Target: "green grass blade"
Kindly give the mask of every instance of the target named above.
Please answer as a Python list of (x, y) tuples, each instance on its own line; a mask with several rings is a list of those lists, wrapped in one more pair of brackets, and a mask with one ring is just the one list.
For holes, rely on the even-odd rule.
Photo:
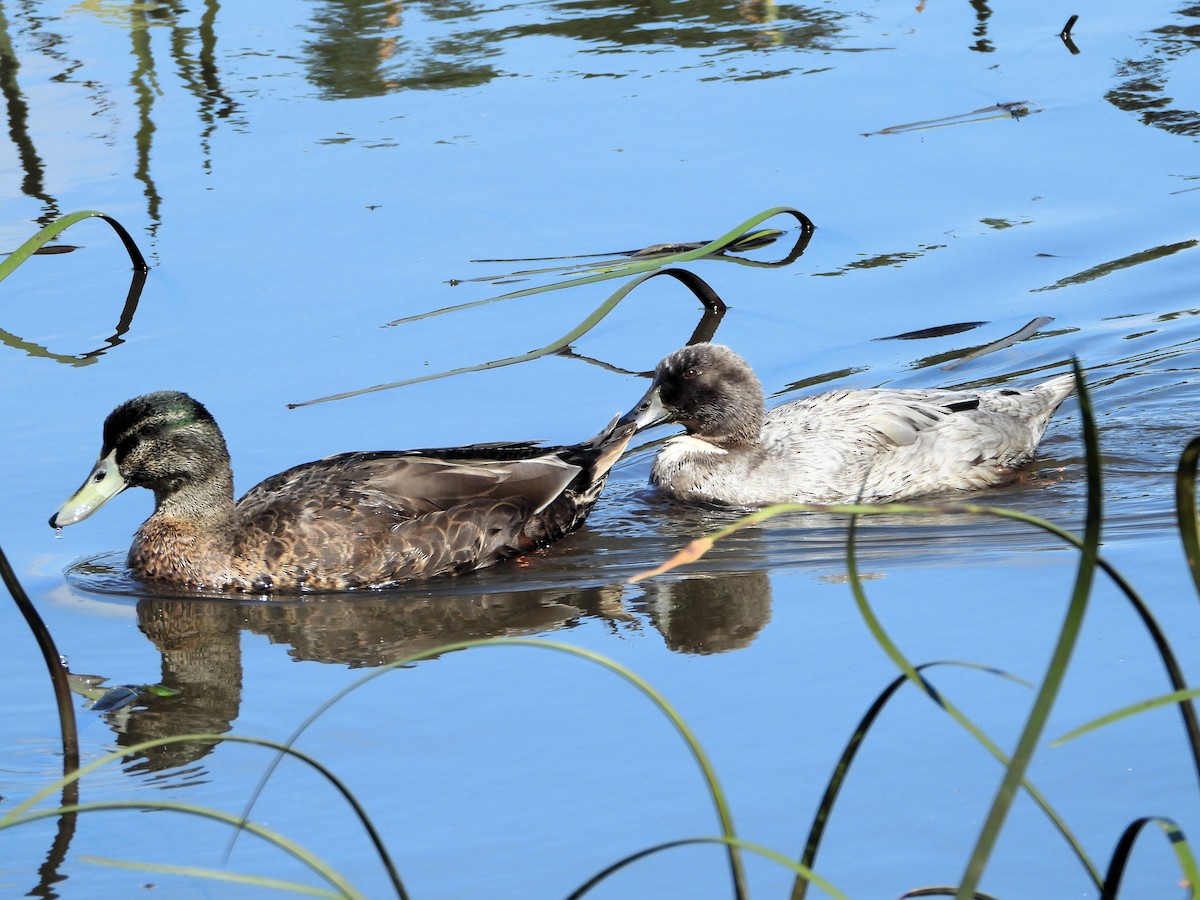
[[(856, 755), (870, 729), (889, 701), (901, 687), (909, 682), (907, 675), (901, 675), (892, 681), (875, 700), (857, 725), (835, 767), (822, 798), (818, 805), (800, 861), (801, 866), (810, 870), (814, 867), (818, 849), (838, 795)], [(974, 663), (954, 661), (940, 661), (922, 664), (914, 667), (918, 674), (931, 667), (941, 665), (953, 665), (987, 672), (1032, 687), (1029, 683), (1008, 673)], [(791, 894), (792, 900), (802, 900), (806, 897), (809, 880), (799, 877), (794, 882)]]
[(1200, 536), (1198, 532), (1196, 489), (1197, 462), (1200, 457), (1200, 436), (1191, 440), (1181, 455), (1176, 476), (1176, 507), (1178, 528), (1185, 552), (1188, 568), (1198, 593), (1200, 593)]
[(679, 264), (717, 255), (746, 239), (749, 231), (764, 221), (779, 215), (791, 215), (801, 224), (801, 235), (797, 245), (787, 257), (774, 265), (789, 265), (803, 250), (816, 228), (810, 219), (800, 211), (786, 206), (781, 206), (766, 210), (752, 217), (720, 237), (694, 249), (666, 255), (620, 262), (598, 269), (590, 274), (550, 284), (517, 290), (493, 297), (445, 307), (427, 312), (393, 320), (388, 327), (478, 307), (501, 301), (523, 298), (550, 291), (586, 285), (614, 278), (633, 276), (655, 269)]
[(1102, 900), (1113, 900), (1117, 897), (1126, 866), (1134, 844), (1144, 827), (1150, 824), (1157, 825), (1166, 836), (1186, 883), (1194, 889), (1200, 882), (1200, 872), (1197, 868), (1196, 859), (1182, 830), (1174, 820), (1163, 817), (1147, 817), (1136, 820), (1127, 827), (1114, 851), (1105, 880)]
[(1084, 542), (1069, 606), (1045, 676), (1035, 698), (1033, 706), (967, 865), (960, 887), (959, 898), (966, 900), (973, 895), (981, 880), (1018, 788), (1022, 782), (1066, 672), (1086, 611), (1098, 558), (1102, 524), (1103, 490), (1099, 445), (1090, 397), (1078, 360), (1073, 363), (1083, 427), (1088, 487)]
[[(1078, 550), (1083, 550), (1083, 539), (1049, 522), (1016, 510), (965, 503), (928, 505), (894, 504), (869, 505), (833, 505), (779, 504), (756, 511), (706, 536), (693, 540), (674, 556), (655, 569), (635, 575), (627, 580), (631, 583), (662, 574), (682, 565), (696, 561), (722, 539), (743, 529), (785, 514), (811, 512), (864, 516), (877, 515), (947, 515), (989, 516), (1021, 522), (1051, 534)], [(1177, 658), (1164, 632), (1145, 602), (1118, 570), (1102, 557), (1097, 557), (1097, 564), (1133, 607), (1154, 643), (1172, 687), (1177, 691), (1186, 690), (1187, 683)], [(1200, 779), (1200, 726), (1194, 705), (1182, 702), (1179, 707), (1197, 774)]]
[(310, 400), (287, 404), (289, 409), (313, 405), (463, 374), (498, 368), (532, 360), (559, 352), (596, 326), (632, 291), (646, 281), (659, 275), (670, 275), (683, 284), (701, 300), (707, 310), (723, 313), (727, 306), (704, 279), (687, 270), (670, 268), (644, 274), (628, 282), (610, 296), (586, 318), (565, 335), (538, 349), (507, 358), (336, 394)]
[[(858, 570), (855, 540), (857, 517), (852, 515), (848, 534), (846, 558), (850, 587), (860, 614), (872, 635), (885, 653), (913, 684), (928, 696), (970, 734), (1005, 767), (1006, 778), (1012, 770), (1012, 762), (993, 740), (942, 693), (937, 691), (920, 674), (887, 633), (869, 603)], [(1100, 875), (1079, 842), (1041, 792), (1025, 779), (1024, 772), (1018, 782), (1041, 809), (1073, 851), (1096, 886), (1100, 887)]]
[(85, 210), (68, 214), (47, 225), (0, 262), (0, 281), (5, 279), (39, 249), (71, 225), (88, 218), (99, 217), (109, 224), (121, 240), (135, 268), (143, 271), (149, 269), (145, 259), (130, 234), (117, 220), (97, 211)]
[(848, 900), (846, 895), (820, 876), (770, 848), (742, 840), (727, 837), (698, 837), (669, 841), (640, 850), (619, 860), (595, 875), (568, 896), (568, 900), (582, 897), (611, 875), (631, 864), (655, 854), (681, 847), (702, 844), (726, 844), (758, 854), (783, 866), (796, 873), (798, 877), (809, 881), (833, 897)]
[(279, 833), (252, 822), (239, 822), (238, 817), (221, 811), (195, 805), (162, 801), (101, 801), (92, 803), (30, 811), (21, 816), (19, 820), (7, 823), (0, 827), (12, 827), (66, 814), (126, 810), (175, 812), (216, 821), (246, 830), (283, 851), (312, 870), (334, 887), (338, 895), (356, 900), (365, 899), (345, 878), (310, 851)]
[(189, 866), (137, 862), (82, 855), (78, 861), (86, 863), (124, 869), (235, 883), (263, 890), (274, 890), (338, 900), (346, 895), (340, 892), (333, 892), (312, 886), (280, 879), (226, 872), (221, 870)]
[(1200, 688), (1191, 688), (1171, 692), (1128, 705), (1096, 718), (1067, 732), (1051, 743), (1051, 747), (1057, 747), (1088, 733), (1131, 716), (1176, 703), (1185, 703), (1200, 696)]
[[(702, 746), (684, 719), (653, 686), (627, 668), (597, 653), (565, 644), (524, 638), (491, 638), (470, 640), (446, 644), (403, 657), (369, 673), (332, 695), (305, 718), (283, 745), (290, 748), (311, 725), (346, 696), (373, 680), (414, 662), (474, 647), (529, 647), (563, 653), (592, 662), (617, 675), (635, 687), (669, 720), (685, 743), (700, 771), (715, 809), (723, 837), (729, 839), (729, 861), (736, 897), (746, 897), (745, 878), (741, 859), (733, 842), (737, 838), (730, 809), (714, 768)], [(258, 797), (283, 757), (282, 752), (268, 767), (243, 812), (243, 820), (247, 820)]]
[[(407, 900), (408, 895), (381, 836), (357, 799), (341, 780), (317, 760), (291, 746), (270, 740), (233, 734), (185, 734), (154, 739), (138, 743), (106, 755), (85, 765), (19, 803), (0, 819), (0, 830), (20, 824), (36, 804), (101, 767), (121, 761), (132, 754), (170, 744), (207, 741), (213, 743), (232, 742), (260, 746), (277, 751), (276, 763), (286, 755), (305, 763), (323, 777), (339, 792), (358, 818), (389, 877), (398, 897)], [(243, 816), (238, 822), (245, 823), (247, 818)]]

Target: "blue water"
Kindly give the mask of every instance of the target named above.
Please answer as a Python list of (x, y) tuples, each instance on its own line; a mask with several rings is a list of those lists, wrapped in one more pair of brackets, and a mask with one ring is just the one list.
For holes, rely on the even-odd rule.
[[(1106, 554), (1143, 593), (1191, 672), (1200, 617), (1174, 529), (1172, 470), (1195, 429), (1200, 105), (1195, 11), (1169, 2), (1079, 9), (1051, 4), (518, 3), (505, 6), (318, 2), (196, 6), (29, 3), (3, 11), (12, 61), (0, 154), (0, 249), (13, 249), (56, 215), (95, 208), (125, 224), (152, 265), (130, 320), (119, 326), (129, 287), (129, 261), (109, 228), (95, 218), (64, 233), (74, 253), (34, 257), (0, 285), (5, 336), (0, 540), (73, 670), (118, 684), (171, 682), (181, 694), (103, 719), (78, 700), (86, 759), (150, 734), (212, 730), (283, 741), (321, 703), (378, 666), (465, 636), (540, 637), (604, 655), (641, 674), (678, 708), (713, 759), (742, 837), (796, 858), (832, 767), (862, 714), (898, 671), (869, 634), (845, 584), (844, 523), (827, 519), (778, 522), (739, 533), (689, 569), (635, 586), (622, 583), (733, 516), (661, 503), (645, 485), (659, 429), (620, 463), (586, 529), (533, 560), (391, 594), (274, 604), (155, 600), (122, 575), (118, 562), (152, 498), (132, 491), (57, 539), (45, 522), (94, 462), (103, 418), (117, 402), (153, 389), (185, 389), (211, 408), (230, 442), (239, 491), (292, 464), (339, 451), (530, 439), (569, 443), (587, 437), (644, 393), (643, 373), (692, 334), (702, 309), (681, 286), (660, 277), (640, 287), (564, 355), (289, 410), (289, 404), (511, 357), (555, 341), (602, 303), (621, 280), (542, 294), (392, 326), (394, 320), (554, 280), (508, 274), (543, 263), (472, 262), (619, 251), (716, 237), (766, 208), (794, 206), (818, 225), (802, 257), (784, 268), (690, 263), (730, 305), (715, 335), (747, 356), (776, 401), (835, 387), (1025, 384), (1081, 362), (1092, 384), (1106, 466)], [(506, 647), (453, 653), (378, 677), (333, 707), (299, 741), (364, 799), (414, 897), (561, 897), (616, 859), (660, 842), (719, 831), (700, 776), (673, 728), (635, 689), (591, 662), (544, 650)], [(922, 522), (866, 524), (861, 565), (877, 615), (911, 661), (971, 660), (1038, 682), (1061, 624), (1077, 560), (1051, 538), (1006, 521)], [(1197, 783), (1175, 711), (1160, 709), (1054, 749), (1048, 741), (1090, 718), (1169, 689), (1151, 645), (1122, 598), (1099, 581), (1074, 660), (1030, 774), (1101, 871), (1124, 826), (1141, 815), (1166, 815), (1200, 835)], [(1000, 778), (1000, 767), (938, 708), (904, 687), (868, 737), (831, 819), (816, 870), (852, 898), (958, 881)], [(228, 828), (173, 814), (101, 813), (82, 817), (51, 890), (62, 897), (125, 896), (151, 883), (172, 896), (254, 895), (254, 889), (94, 864), (90, 856), (221, 868)], [(186, 801), (239, 813), (271, 756), (228, 742), (134, 761), (85, 779), (82, 798)], [(55, 777), (57, 729), (44, 667), (15, 610), (0, 605), (6, 641), (0, 787), (5, 811)], [(322, 855), (370, 897), (388, 890), (367, 843), (331, 789), (291, 762), (274, 775), (254, 817)], [(1099, 896), (1078, 862), (1036, 807), (1018, 799), (981, 887), (996, 896)], [(1085, 505), (1077, 404), (1071, 399), (1052, 423), (1035, 479), (982, 498), (1080, 529)], [(669, 850), (605, 881), (600, 897), (728, 897), (725, 856), (713, 846)], [(1034, 692), (981, 671), (940, 667), (930, 677), (1008, 752), (1014, 747)], [(4, 831), (0, 892), (21, 895), (39, 885), (54, 822)], [(1159, 832), (1140, 841), (1125, 895), (1179, 897), (1179, 870)], [(315, 884), (312, 874), (244, 835), (228, 868)], [(792, 879), (778, 864), (748, 857), (752, 896), (786, 895)], [(1033, 337), (975, 359), (963, 357), (1041, 317), (1054, 317)], [(983, 325), (917, 341), (879, 339), (960, 322)], [(1057, 36), (1073, 12), (1075, 55)], [(1020, 101), (1028, 115), (977, 111)]]

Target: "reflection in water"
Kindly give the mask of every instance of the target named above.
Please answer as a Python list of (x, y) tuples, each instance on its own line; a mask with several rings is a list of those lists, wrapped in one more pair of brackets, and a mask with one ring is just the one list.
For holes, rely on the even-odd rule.
[(23, 339), (0, 328), (0, 342), (23, 352), (30, 356), (50, 359), (57, 362), (72, 366), (79, 367), (93, 364), (106, 352), (124, 342), (124, 336), (131, 326), (147, 277), (147, 272), (143, 269), (134, 268), (128, 293), (113, 334), (104, 340), (104, 346), (82, 354), (62, 354), (51, 351), (47, 347), (23, 340)]
[[(154, 102), (162, 93), (150, 32), (155, 27), (169, 28), (170, 68), (197, 102), (198, 115), (203, 126), (200, 139), (206, 169), (211, 167), (209, 138), (219, 120), (231, 117), (237, 108), (222, 86), (217, 66), (215, 25), (219, 8), (218, 0), (204, 0), (199, 27), (184, 24), (181, 17), (189, 11), (179, 4), (118, 4), (111, 7), (86, 4), (71, 11), (86, 10), (129, 31), (133, 68), (128, 81), (133, 88), (137, 113), (135, 136), (136, 160), (134, 178), (142, 184), (150, 224), (147, 230), (153, 235), (160, 222), (161, 198), (150, 169), (155, 131)], [(59, 202), (45, 191), (45, 167), (29, 130), (28, 108), (17, 79), (18, 64), (7, 19), (0, 9), (0, 91), (4, 96), (8, 130), (23, 169), (22, 192), (40, 202), (43, 210), (35, 221), (44, 226), (61, 215)], [(56, 20), (38, 10), (23, 23), (23, 30), (36, 40), (37, 51), (55, 63), (62, 72), (55, 80), (82, 83), (99, 115), (111, 109), (110, 88), (85, 68), (83, 61), (66, 57), (62, 49), (69, 45), (68, 39), (47, 29)]]
[(743, 649), (753, 641), (770, 620), (772, 598), (769, 578), (765, 571), (695, 577), (682, 580), (656, 579), (646, 583), (644, 596), (633, 605), (644, 610), (671, 650), (687, 653), (708, 654)]
[[(178, 693), (165, 697), (149, 695), (124, 718), (124, 727), (118, 734), (118, 745), (122, 747), (157, 738), (183, 734), (223, 734), (229, 731), (238, 713), (242, 688), (242, 665), (240, 649), (240, 612), (236, 604), (223, 602), (176, 601), (147, 598), (138, 602), (138, 625), (163, 656), (160, 683)], [(135, 755), (130, 772), (156, 772), (186, 766), (207, 755), (216, 744), (185, 742), (164, 745)]]
[(976, 39), (976, 43), (970, 46), (968, 49), (983, 53), (993, 52), (994, 48), (987, 36), (988, 30), (988, 21), (992, 14), (988, 4), (985, 0), (971, 0), (970, 4), (976, 13), (976, 25), (973, 31), (973, 35)]
[[(403, 4), (391, 0), (331, 0), (314, 9), (312, 30), (318, 37), (307, 44), (306, 70), (309, 81), (329, 99), (356, 98), (382, 95), (401, 86), (386, 69), (404, 45), (399, 36)], [(440, 71), (436, 73), (425, 68), (423, 72), (428, 86), (463, 87), (479, 83), (495, 74), (489, 70), (485, 79), (475, 76), (455, 77), (450, 84), (442, 80), (454, 68), (439, 60)]]
[[(620, 585), (602, 587), (469, 596), (406, 597), (395, 593), (290, 601), (252, 602), (142, 596), (137, 603), (138, 625), (162, 656), (161, 686), (176, 692), (169, 696), (143, 695), (135, 707), (106, 715), (121, 747), (171, 735), (228, 733), (239, 713), (243, 679), (240, 636), (243, 629), (288, 647), (293, 660), (339, 664), (353, 668), (382, 666), (458, 641), (504, 636), (529, 636), (568, 627), (585, 614), (606, 618), (626, 618), (620, 603)], [(183, 742), (161, 746), (130, 756), (129, 772), (154, 773), (191, 766), (212, 751), (216, 742)], [(191, 768), (184, 773), (193, 780), (203, 773)], [(106, 568), (93, 560), (88, 569), (100, 571)]]
[(1190, 250), (1200, 245), (1200, 240), (1190, 239), (1177, 243), (1152, 247), (1115, 260), (1111, 260), (1091, 267), (1081, 272), (1060, 279), (1053, 284), (1031, 290), (1031, 292), (1043, 292), (1087, 283), (1126, 268), (1157, 260), (1184, 250)]
[(891, 135), (926, 130), (954, 125), (974, 123), (1007, 118), (1016, 120), (1042, 111), (1040, 107), (1027, 101), (1002, 102), (966, 113), (886, 127), (874, 132), (864, 133), (864, 136)]
[[(743, 0), (734, 6), (724, 0), (691, 0), (686, 4), (659, 0), (630, 4), (601, 0), (576, 0), (539, 5), (537, 16), (512, 16), (513, 23), (499, 29), (483, 14), (490, 11), (485, 5), (471, 2), (398, 2), (394, 0), (325, 0), (314, 13), (305, 62), (309, 80), (327, 99), (376, 96), (399, 90), (465, 88), (484, 84), (506, 73), (489, 61), (500, 55), (504, 44), (532, 37), (554, 37), (584, 44), (588, 53), (606, 56), (656, 45), (698, 49), (763, 50), (780, 47), (828, 49), (841, 32), (842, 12), (763, 0)], [(429, 22), (437, 23), (437, 37), (428, 40)]]
[(1118, 66), (1117, 75), (1123, 82), (1105, 94), (1105, 99), (1120, 109), (1137, 114), (1142, 122), (1173, 134), (1192, 136), (1200, 135), (1200, 110), (1178, 108), (1167, 89), (1174, 69), (1186, 70), (1176, 64), (1186, 55), (1200, 46), (1200, 6), (1193, 5), (1179, 10), (1176, 15), (1190, 19), (1186, 24), (1172, 24), (1153, 30), (1143, 40), (1150, 48), (1149, 55), (1141, 60), (1126, 60)]
[(46, 225), (59, 215), (59, 205), (44, 189), (44, 166), (29, 132), (29, 113), (28, 106), (20, 90), (17, 80), (19, 64), (9, 33), (8, 21), (0, 7), (0, 90), (4, 98), (9, 135), (17, 151), (24, 174), (21, 185), (21, 192), (42, 202), (43, 212), (38, 221), (39, 225)]
[[(162, 656), (161, 686), (173, 692), (170, 696), (144, 692), (135, 706), (104, 714), (121, 747), (172, 735), (229, 733), (239, 714), (243, 680), (241, 633), (243, 629), (286, 647), (292, 660), (363, 668), (393, 664), (449, 644), (475, 639), (540, 635), (576, 625), (584, 616), (618, 624), (633, 618), (621, 601), (626, 588), (620, 584), (581, 587), (569, 585), (554, 589), (459, 596), (445, 594), (410, 596), (397, 592), (288, 601), (254, 602), (143, 596), (137, 602), (137, 624)], [(652, 582), (633, 604), (662, 634), (670, 650), (704, 654), (746, 648), (771, 619), (771, 592), (766, 570)], [(218, 741), (172, 743), (129, 756), (128, 772), (140, 774), (175, 771), (164, 787), (204, 778), (204, 770), (195, 764), (213, 750)], [(98, 572), (107, 568), (94, 560), (88, 567)]]

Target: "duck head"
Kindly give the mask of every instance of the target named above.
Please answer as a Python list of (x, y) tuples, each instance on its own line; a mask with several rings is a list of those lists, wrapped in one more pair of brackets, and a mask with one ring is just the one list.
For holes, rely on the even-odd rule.
[(651, 387), (639, 402), (621, 419), (620, 424), (634, 422), (640, 430), (668, 422), (679, 423), (691, 434), (719, 445), (757, 442), (761, 431), (765, 402), (761, 384), (747, 363), (731, 349), (719, 344), (699, 343), (676, 350), (658, 364)]
[(216, 490), (222, 493), (226, 481), (231, 496), (232, 486), (228, 453), (223, 436), (206, 408), (185, 393), (163, 391), (144, 395), (119, 405), (104, 421), (102, 446), (98, 460), (85, 482), (49, 519), (51, 527), (59, 528), (82, 521), (127, 487), (144, 487), (154, 491), (159, 508), (169, 498), (191, 487), (217, 485)]

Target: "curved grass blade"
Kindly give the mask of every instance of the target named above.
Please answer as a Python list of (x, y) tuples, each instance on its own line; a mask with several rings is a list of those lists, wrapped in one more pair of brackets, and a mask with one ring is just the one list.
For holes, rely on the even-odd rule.
[(1197, 462), (1200, 457), (1200, 436), (1191, 440), (1181, 455), (1176, 474), (1176, 507), (1178, 528), (1183, 545), (1189, 571), (1199, 594), (1200, 592), (1200, 536), (1198, 532), (1196, 489)]
[(685, 269), (669, 268), (645, 274), (628, 282), (610, 296), (574, 329), (544, 347), (511, 357), (360, 389), (286, 405), (290, 409), (313, 405), (463, 374), (503, 367), (558, 353), (598, 324), (634, 289), (651, 278), (661, 275), (670, 275), (685, 285), (704, 305), (707, 312), (723, 313), (726, 306), (717, 293), (699, 276)]
[[(619, 251), (550, 257), (515, 259), (476, 259), (469, 262), (481, 263), (546, 262), (568, 260), (583, 260), (579, 262), (533, 269), (518, 270), (502, 276), (492, 275), (466, 279), (452, 279), (451, 284), (496, 282), (498, 279), (524, 277), (593, 268), (602, 268), (622, 263), (617, 257), (631, 257), (639, 259), (660, 259), (704, 246), (708, 241), (660, 244), (636, 250)], [(766, 246), (786, 233), (777, 229), (763, 229), (748, 234), (730, 244), (716, 259), (723, 261), (750, 264), (756, 262), (732, 257), (725, 254), (744, 252)]]
[(846, 895), (823, 878), (779, 853), (763, 846), (739, 839), (726, 837), (696, 837), (665, 842), (641, 850), (627, 856), (607, 867), (568, 895), (568, 900), (575, 900), (585, 895), (607, 878), (628, 865), (655, 854), (680, 847), (714, 843), (734, 846), (760, 855), (792, 870), (798, 877), (809, 881), (833, 897), (848, 900)]
[(1200, 871), (1185, 835), (1177, 823), (1168, 818), (1155, 816), (1137, 819), (1125, 829), (1114, 851), (1105, 879), (1101, 900), (1114, 900), (1118, 895), (1121, 883), (1133, 846), (1144, 827), (1150, 824), (1157, 825), (1165, 834), (1178, 863), (1183, 877), (1193, 889), (1200, 883)]
[[(669, 720), (683, 740), (700, 770), (720, 823), (722, 837), (729, 840), (729, 860), (735, 895), (740, 900), (746, 897), (745, 878), (740, 856), (734, 843), (737, 839), (731, 812), (715, 771), (705, 751), (687, 723), (656, 689), (629, 669), (597, 653), (565, 644), (524, 638), (489, 638), (450, 643), (405, 656), (367, 674), (333, 694), (304, 719), (283, 745), (290, 749), (304, 732), (327, 711), (358, 688), (396, 669), (418, 661), (474, 647), (516, 646), (537, 648), (563, 653), (592, 662), (619, 676), (639, 690)], [(267, 768), (243, 811), (243, 820), (247, 819), (258, 797), (283, 757), (282, 751)]]
[(52, 809), (44, 809), (27, 812), (18, 821), (0, 823), (0, 828), (12, 827), (66, 814), (124, 810), (176, 812), (225, 823), (246, 830), (283, 851), (312, 870), (335, 888), (339, 896), (366, 900), (345, 878), (309, 850), (272, 830), (252, 822), (239, 822), (238, 817), (219, 810), (187, 804), (162, 801), (102, 801)]
[[(1015, 510), (971, 504), (938, 505), (882, 504), (877, 506), (780, 504), (754, 512), (707, 536), (693, 540), (674, 556), (655, 569), (634, 575), (627, 580), (631, 583), (659, 575), (700, 558), (721, 539), (746, 527), (766, 521), (779, 515), (802, 512), (816, 512), (862, 516), (871, 515), (958, 515), (989, 516), (1017, 521), (1036, 527), (1062, 540), (1076, 549), (1083, 549), (1083, 539), (1047, 521)], [(1177, 658), (1163, 630), (1145, 602), (1123, 576), (1104, 557), (1097, 557), (1097, 565), (1126, 598), (1138, 615), (1152, 640), (1171, 684), (1177, 693), (1188, 691), (1187, 683)], [(1182, 702), (1179, 707), (1197, 775), (1200, 780), (1200, 726), (1194, 705)]]
[(1033, 706), (967, 865), (957, 896), (965, 900), (975, 893), (996, 843), (1018, 788), (1024, 781), (1026, 772), (1066, 672), (1084, 618), (1098, 561), (1102, 522), (1103, 487), (1098, 438), (1088, 389), (1078, 360), (1073, 360), (1073, 366), (1082, 421), (1088, 485), (1083, 547), (1068, 609), (1045, 676), (1035, 698)]
[(124, 869), (234, 883), (265, 890), (285, 891), (296, 894), (341, 900), (345, 895), (340, 892), (334, 892), (301, 883), (266, 877), (227, 872), (209, 868), (155, 863), (144, 863), (81, 855), (79, 862)]
[(0, 576), (25, 620), (41, 652), (48, 669), (55, 697), (59, 721), (63, 756), (64, 775), (69, 775), (78, 769), (80, 760), (77, 726), (66, 669), (51, 635), (13, 570), (4, 552), (0, 548)]
[(135, 269), (144, 271), (149, 269), (144, 257), (129, 233), (116, 219), (98, 211), (84, 210), (68, 214), (47, 225), (0, 262), (0, 282), (6, 278), (39, 249), (71, 225), (88, 218), (99, 217), (109, 224), (121, 240)]
[(757, 265), (770, 267), (790, 264), (802, 253), (815, 230), (815, 226), (805, 214), (791, 207), (781, 206), (766, 210), (752, 217), (718, 238), (692, 249), (655, 258), (640, 259), (599, 268), (590, 274), (551, 284), (517, 290), (493, 297), (445, 307), (419, 314), (400, 318), (387, 323), (389, 327), (508, 300), (521, 298), (555, 290), (580, 286), (614, 278), (633, 276), (650, 270), (719, 255), (747, 238), (747, 233), (761, 223), (778, 215), (791, 215), (801, 224), (801, 234), (791, 252), (781, 261)]
[[(852, 515), (848, 531), (846, 560), (850, 587), (860, 614), (872, 635), (883, 651), (914, 685), (923, 692), (970, 734), (1005, 767), (1005, 779), (1014, 771), (1014, 762), (979, 727), (940, 692), (924, 679), (887, 633), (869, 603), (861, 579), (857, 563), (856, 539), (857, 517)], [(1076, 838), (1039, 790), (1026, 779), (1022, 768), (1016, 786), (1022, 786), (1055, 827), (1079, 860), (1097, 888), (1101, 886), (1099, 873)], [(969, 889), (964, 885), (959, 888), (960, 900), (971, 897), (977, 890), (973, 884)]]
[(1125, 706), (1089, 721), (1067, 732), (1052, 742), (1050, 746), (1057, 747), (1090, 732), (1135, 715), (1172, 704), (1185, 703), (1200, 696), (1200, 688), (1189, 688), (1171, 692)]
[[(956, 896), (957, 888), (950, 886), (928, 886), (907, 891), (898, 898), (898, 900), (907, 900), (907, 898), (938, 896)], [(973, 900), (999, 900), (992, 895), (977, 891), (973, 896)]]
[[(801, 866), (809, 870), (813, 868), (825, 828), (854, 759), (868, 732), (891, 698), (910, 679), (905, 675), (901, 675), (892, 681), (879, 695), (857, 725), (835, 767), (816, 812), (800, 862)], [(937, 661), (914, 666), (915, 671), (919, 674), (928, 668), (940, 665), (960, 666), (990, 673), (1032, 687), (1029, 683), (1008, 673), (974, 663), (954, 661)], [(799, 876), (794, 883), (791, 895), (792, 900), (803, 900), (807, 896), (808, 880)]]
[[(266, 739), (230, 734), (184, 734), (148, 740), (126, 747), (95, 760), (77, 769), (18, 804), (0, 819), (0, 831), (21, 823), (29, 810), (41, 801), (65, 785), (76, 783), (86, 775), (102, 767), (124, 759), (129, 755), (169, 744), (208, 741), (214, 743), (230, 742), (250, 744), (276, 750), (278, 754), (272, 768), (286, 755), (305, 763), (328, 781), (347, 803), (363, 827), (399, 898), (406, 900), (408, 896), (389, 853), (377, 829), (357, 799), (344, 783), (319, 761), (289, 745)], [(242, 817), (234, 821), (245, 824), (246, 818)]]

